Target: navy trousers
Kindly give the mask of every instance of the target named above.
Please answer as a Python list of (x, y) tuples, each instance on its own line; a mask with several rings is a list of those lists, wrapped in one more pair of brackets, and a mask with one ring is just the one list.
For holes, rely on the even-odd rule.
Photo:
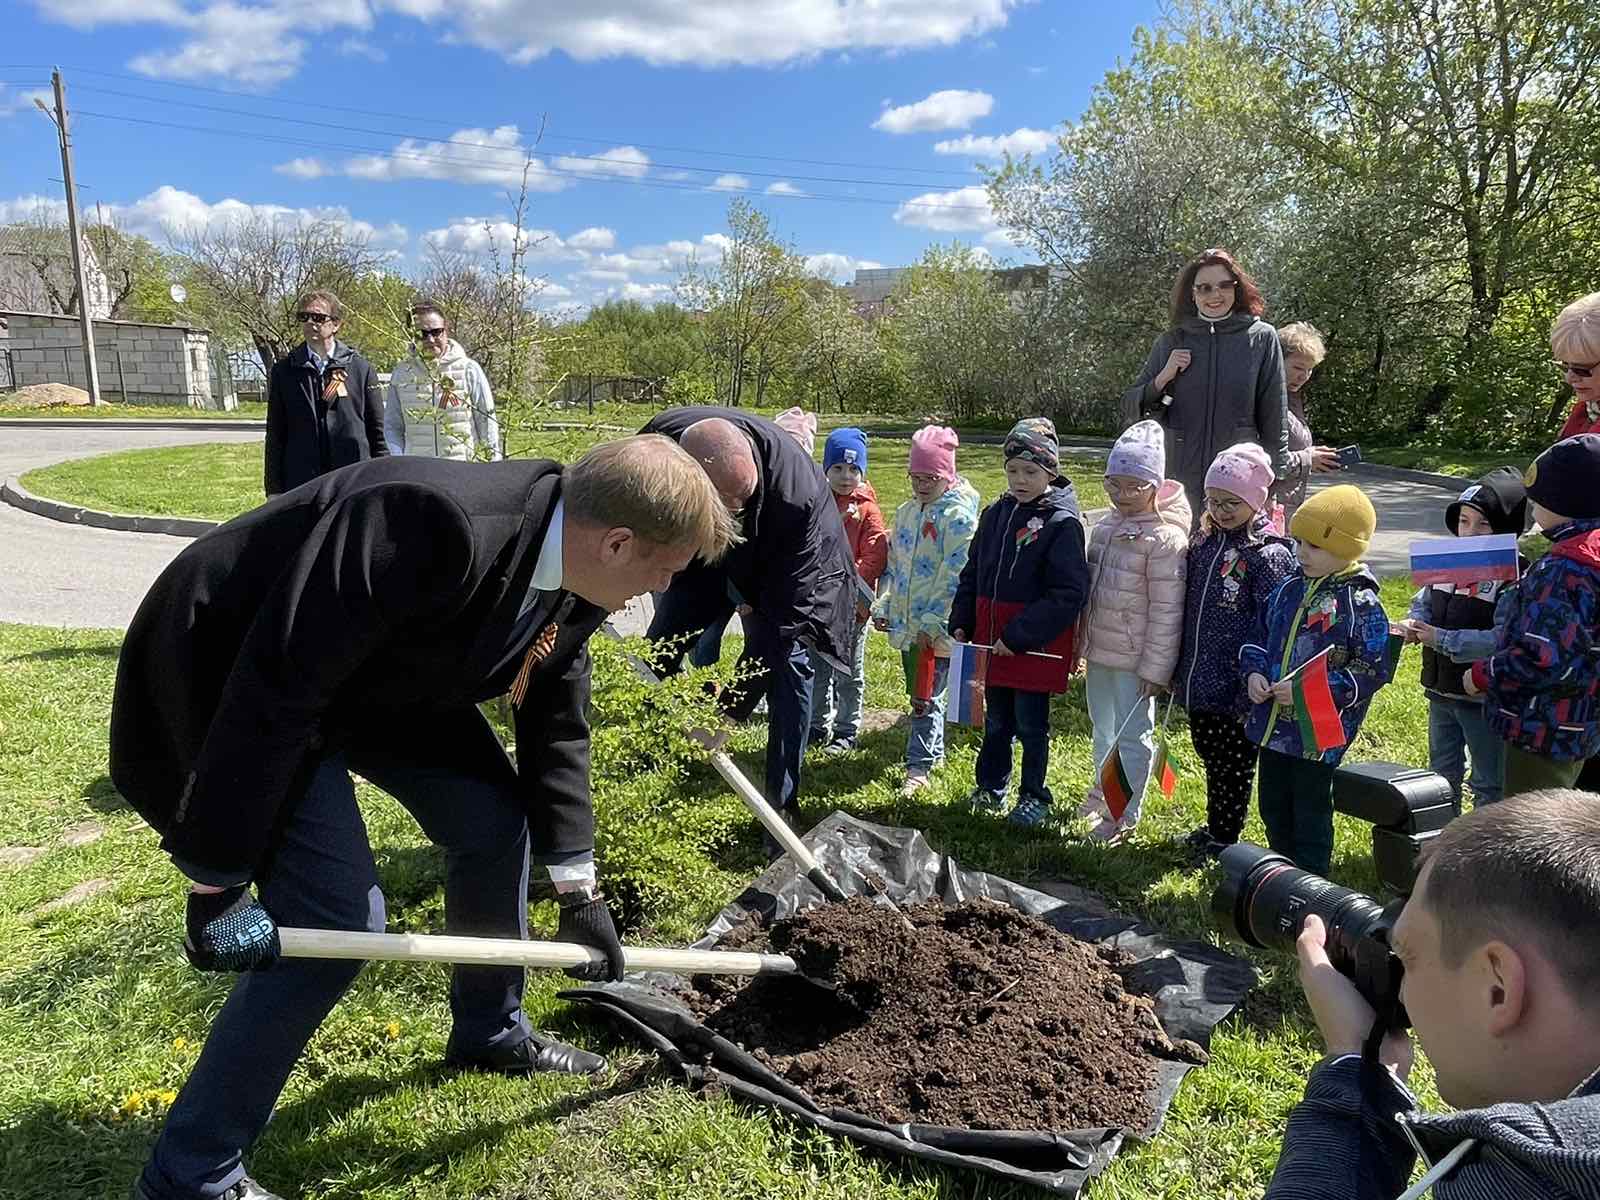
[[(427, 728), (382, 745), (361, 743), (321, 761), (304, 795), (287, 819), (269, 871), (256, 880), (259, 900), (281, 926), (383, 931), (385, 907), (366, 830), (358, 810), (349, 771), (355, 770), (393, 796), (415, 816), (427, 836), (445, 850), (446, 932), (465, 935), (527, 937), (528, 829), (511, 764), (481, 713), (469, 709), (426, 716)], [(216, 1019), (196, 1065), (169, 1113), (142, 1179), (149, 1194), (162, 1200), (196, 1200), (218, 1196), (242, 1178), (245, 1158), (266, 1126), (279, 1095), (307, 1043), (361, 969), (360, 962), (284, 958), (268, 970), (240, 975)], [(451, 981), (452, 1047), (469, 1055), (526, 1038), (530, 1030), (521, 1010), (522, 968), (456, 967)]]
[[(768, 734), (764, 795), (776, 809), (797, 805), (803, 758), (811, 720), (814, 673), (809, 654), (799, 642), (780, 638), (772, 625), (757, 612), (741, 618), (746, 640), (740, 663), (756, 658), (765, 668), (764, 681), (752, 685), (744, 712), (748, 712), (763, 689), (768, 701)], [(655, 614), (646, 636), (652, 641), (677, 640), (676, 652), (661, 664), (669, 673), (678, 669), (691, 634), (725, 625), (734, 608), (725, 579), (718, 571), (692, 567), (675, 578), (670, 588), (656, 598)], [(697, 642), (694, 665), (705, 665), (706, 650)]]

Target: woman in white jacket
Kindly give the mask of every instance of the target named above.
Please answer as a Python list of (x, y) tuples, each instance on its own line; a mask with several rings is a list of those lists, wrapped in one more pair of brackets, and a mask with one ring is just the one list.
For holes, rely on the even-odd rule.
[(395, 367), (386, 394), (384, 418), (385, 439), (393, 455), (405, 454), (462, 460), (499, 460), (502, 455), (492, 392), (483, 370), (449, 334), (448, 321), (434, 303), (423, 300), (412, 307), (414, 337), (410, 355)]

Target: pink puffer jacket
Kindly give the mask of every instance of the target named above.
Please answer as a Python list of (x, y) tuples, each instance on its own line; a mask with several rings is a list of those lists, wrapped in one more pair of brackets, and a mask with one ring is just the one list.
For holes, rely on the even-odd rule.
[(1128, 518), (1113, 510), (1093, 527), (1088, 552), (1092, 591), (1082, 621), (1079, 645), (1088, 664), (1136, 673), (1143, 681), (1167, 686), (1180, 653), (1185, 596), (1186, 552), (1192, 514), (1181, 483), (1168, 478), (1158, 489), (1155, 512)]

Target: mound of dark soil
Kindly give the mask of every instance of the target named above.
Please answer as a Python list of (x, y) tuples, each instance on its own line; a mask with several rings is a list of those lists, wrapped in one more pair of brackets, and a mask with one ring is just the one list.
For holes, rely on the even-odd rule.
[(771, 949), (794, 956), (806, 974), (836, 982), (835, 992), (792, 978), (698, 979), (694, 1004), (707, 1026), (740, 1045), (824, 1105), (838, 1105), (892, 1123), (912, 1122), (982, 1129), (1064, 1130), (1118, 1127), (1142, 1131), (1153, 1116), (1149, 1103), (1158, 1057), (1204, 1063), (1206, 1053), (1191, 1042), (1173, 1043), (1162, 1030), (1147, 999), (1125, 991), (1114, 951), (1077, 940), (1009, 907), (980, 899), (949, 908), (934, 901), (905, 910), (915, 929), (908, 931), (893, 911), (858, 898), (809, 910), (765, 930), (753, 925), (737, 928), (719, 943), (721, 948)]

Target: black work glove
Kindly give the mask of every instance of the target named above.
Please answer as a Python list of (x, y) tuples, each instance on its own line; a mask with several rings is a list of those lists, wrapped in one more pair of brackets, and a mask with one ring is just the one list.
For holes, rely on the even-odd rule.
[(560, 913), (556, 939), (600, 949), (606, 956), (605, 964), (589, 963), (565, 969), (571, 978), (588, 981), (610, 980), (614, 982), (623, 978), (625, 967), (623, 949), (614, 922), (603, 897), (597, 894), (591, 899), (575, 896), (569, 899), (557, 896)]
[(247, 885), (239, 885), (214, 893), (191, 892), (187, 899), (185, 952), (191, 964), (199, 970), (221, 972), (265, 969), (277, 961), (281, 951), (278, 929), (272, 918), (250, 892)]

